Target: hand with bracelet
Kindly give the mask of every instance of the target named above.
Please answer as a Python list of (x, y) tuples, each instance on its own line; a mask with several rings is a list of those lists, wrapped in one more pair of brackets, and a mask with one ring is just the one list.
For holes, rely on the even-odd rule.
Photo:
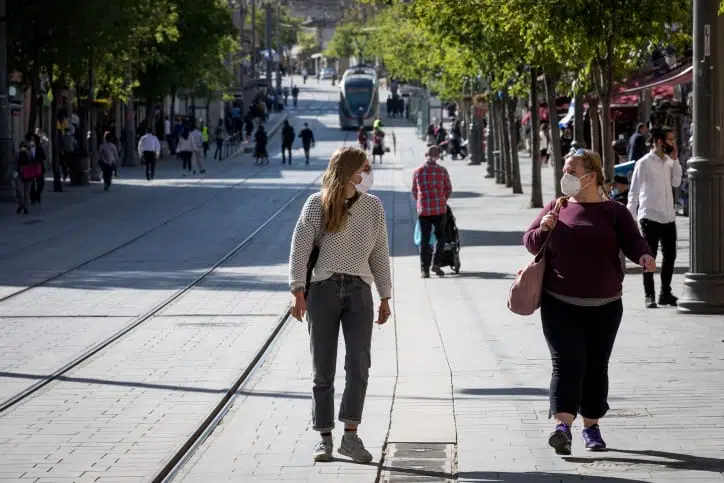
[[(298, 287), (292, 291), (293, 298), (290, 312), (292, 317), (300, 321), (302, 321), (306, 312), (306, 300), (304, 296), (304, 291), (303, 287)], [(389, 298), (383, 298), (380, 302), (376, 324), (381, 325), (385, 324), (388, 320), (391, 314), (391, 310), (389, 304)]]

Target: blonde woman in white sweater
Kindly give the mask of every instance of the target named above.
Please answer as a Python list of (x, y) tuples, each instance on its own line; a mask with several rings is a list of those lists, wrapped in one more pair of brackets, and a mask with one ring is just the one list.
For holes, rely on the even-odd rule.
[[(373, 323), (385, 324), (390, 316), (391, 282), (388, 237), (384, 209), (379, 198), (367, 193), (374, 181), (367, 154), (359, 148), (343, 147), (333, 154), (323, 178), (322, 191), (310, 196), (303, 209), (293, 234), (290, 258), (290, 285), (293, 295), (292, 316), (301, 321), (306, 312), (310, 335), (314, 377), (313, 396), (313, 428), (322, 435), (313, 452), (314, 461), (328, 461), (332, 460), (334, 417), (334, 383), (340, 325), (345, 339), (346, 383), (339, 412), (339, 420), (346, 425), (339, 452), (358, 462), (370, 462), (372, 457), (357, 434), (357, 427), (361, 421), (368, 379)], [(307, 297), (305, 293), (308, 262), (315, 246), (319, 246), (319, 255), (312, 272)], [(371, 287), (374, 282), (381, 300), (376, 322)]]

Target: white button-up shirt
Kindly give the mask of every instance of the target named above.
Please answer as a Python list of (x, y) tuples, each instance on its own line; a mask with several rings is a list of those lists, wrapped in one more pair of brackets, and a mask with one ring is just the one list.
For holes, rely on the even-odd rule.
[(138, 152), (139, 156), (143, 156), (143, 152), (153, 152), (159, 157), (161, 149), (160, 143), (158, 139), (155, 135), (151, 133), (147, 133), (140, 138), (138, 145)]
[(663, 159), (658, 156), (655, 151), (652, 151), (636, 162), (630, 186), (627, 207), (636, 220), (646, 219), (662, 224), (674, 222), (676, 217), (674, 206), (673, 188), (679, 187), (682, 180), (682, 167), (678, 160), (673, 160), (666, 155)]

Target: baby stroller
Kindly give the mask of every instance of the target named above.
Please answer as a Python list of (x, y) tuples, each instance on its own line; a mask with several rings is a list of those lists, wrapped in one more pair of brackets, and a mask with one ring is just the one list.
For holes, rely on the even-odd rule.
[(459, 233), (454, 215), (449, 205), (448, 204), (444, 230), (446, 243), (444, 249), (441, 260), (441, 268), (447, 266), (451, 267), (456, 274), (459, 274), (461, 266), (460, 255), (460, 244)]

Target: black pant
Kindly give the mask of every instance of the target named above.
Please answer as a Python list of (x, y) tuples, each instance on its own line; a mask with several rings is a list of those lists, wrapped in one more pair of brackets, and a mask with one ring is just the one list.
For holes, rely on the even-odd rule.
[(286, 154), (288, 151), (289, 163), (290, 165), (292, 157), (291, 153), (292, 149), (292, 144), (284, 143), (282, 145), (282, 151), (283, 163), (287, 162), (286, 161)]
[[(421, 267), (423, 271), (429, 271), (432, 262), (432, 266), (439, 266), (441, 262), (445, 244), (444, 230), (446, 219), (446, 214), (426, 216), (419, 216), (421, 232)], [(430, 240), (433, 229), (436, 239), (436, 246), (433, 254), (430, 244)]]
[(45, 182), (44, 175), (42, 175), (35, 179), (32, 183), (30, 189), (29, 199), (31, 204), (41, 203), (41, 197), (44, 187)]
[(307, 163), (309, 162), (309, 158), (311, 145), (307, 143), (303, 143), (303, 149), (305, 156), (305, 160)]
[(204, 141), (202, 144), (203, 147), (204, 159), (206, 159), (209, 148), (209, 143), (208, 141)]
[(156, 154), (152, 151), (143, 151), (143, 158), (145, 162), (146, 168), (146, 174), (147, 180), (152, 180), (155, 176)]
[(182, 161), (182, 170), (188, 170), (188, 172), (191, 172), (192, 168), (192, 152), (188, 151), (181, 151), (180, 150), (179, 155)]
[(111, 184), (114, 167), (113, 165), (105, 163), (100, 163), (100, 167), (101, 167), (104, 186), (107, 190)]
[(586, 418), (597, 419), (605, 415), (609, 408), (607, 400), (609, 387), (608, 374), (608, 364), (622, 316), (623, 306), (620, 299), (602, 306), (588, 307), (567, 304), (544, 292), (541, 302), (541, 316), (544, 335), (551, 355), (552, 367), (552, 374), (550, 386), (550, 415), (561, 413), (579, 414)]
[(217, 159), (217, 155), (218, 156), (218, 160), (222, 160), (223, 152), (223, 139), (217, 139), (216, 142), (216, 149), (214, 154), (213, 159)]
[[(646, 240), (654, 257), (656, 257), (658, 249), (659, 243), (661, 244), (662, 257), (661, 272), (661, 292), (666, 294), (671, 293), (671, 283), (673, 275), (676, 256), (676, 245), (677, 235), (675, 222), (661, 224), (645, 218), (640, 221), (642, 235)], [(644, 287), (646, 296), (655, 297), (655, 291), (654, 274), (649, 272), (643, 274)]]

